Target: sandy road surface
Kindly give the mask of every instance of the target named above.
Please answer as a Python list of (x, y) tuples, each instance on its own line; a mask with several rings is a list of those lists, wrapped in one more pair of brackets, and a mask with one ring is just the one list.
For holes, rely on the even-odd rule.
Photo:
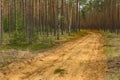
[[(105, 77), (106, 57), (103, 53), (102, 55), (103, 48), (102, 41), (102, 37), (100, 34), (94, 33), (90, 33), (90, 34), (82, 38), (66, 43), (59, 47), (55, 49), (48, 51), (47, 51), (44, 53), (49, 55), (38, 56), (35, 58), (31, 60), (25, 61), (22, 63), (13, 64), (9, 65), (7, 69), (3, 71), (0, 72), (0, 80), (105, 80)], [(64, 71), (61, 71), (56, 74), (55, 75), (55, 70), (59, 69), (57, 70), (61, 69)]]

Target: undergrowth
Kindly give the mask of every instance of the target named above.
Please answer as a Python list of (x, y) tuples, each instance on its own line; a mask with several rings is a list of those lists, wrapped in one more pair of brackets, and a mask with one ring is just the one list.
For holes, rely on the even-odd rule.
[(39, 38), (39, 40), (33, 42), (32, 44), (27, 43), (26, 44), (24, 39), (22, 36), (22, 43), (19, 43), (20, 39), (19, 40), (13, 39), (10, 43), (6, 44), (4, 44), (0, 45), (0, 50), (7, 50), (11, 49), (20, 50), (27, 50), (31, 51), (40, 50), (44, 49), (51, 48), (62, 43), (75, 39), (86, 35), (88, 34), (87, 31), (81, 31), (77, 33), (74, 33), (69, 36), (67, 34), (61, 35), (60, 40), (57, 40), (55, 36), (43, 36)]

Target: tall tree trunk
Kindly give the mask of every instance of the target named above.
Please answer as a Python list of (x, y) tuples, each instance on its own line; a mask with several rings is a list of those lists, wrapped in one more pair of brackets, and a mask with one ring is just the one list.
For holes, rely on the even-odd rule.
[[(69, 32), (68, 30), (69, 36), (71, 33), (72, 21), (72, 15), (73, 5), (69, 4), (68, 5), (69, 8), (67, 9), (70, 10), (69, 13), (69, 30), (68, 28)], [(70, 3), (70, 2), (69, 1), (69, 3)]]
[(58, 20), (57, 24), (58, 22), (57, 29), (57, 38), (59, 41), (60, 37), (60, 29), (61, 25), (60, 27), (61, 19), (61, 0), (57, 0), (58, 8)]
[(2, 12), (3, 14), (2, 7), (3, 9), (2, 4), (2, 0), (0, 0), (0, 45), (2, 42), (2, 32), (3, 34), (2, 27), (3, 29), (2, 20), (2, 15), (3, 17)]

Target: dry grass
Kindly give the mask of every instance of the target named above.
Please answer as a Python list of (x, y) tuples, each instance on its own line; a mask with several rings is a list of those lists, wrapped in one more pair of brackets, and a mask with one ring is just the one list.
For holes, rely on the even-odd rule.
[(105, 37), (105, 41), (104, 46), (105, 48), (105, 52), (108, 57), (107, 63), (108, 67), (108, 71), (107, 69), (108, 75), (107, 80), (120, 80), (120, 34), (118, 34), (107, 32), (103, 32), (103, 34)]

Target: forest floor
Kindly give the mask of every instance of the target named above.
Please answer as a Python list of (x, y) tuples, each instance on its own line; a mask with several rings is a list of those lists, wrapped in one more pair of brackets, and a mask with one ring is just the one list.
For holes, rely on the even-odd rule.
[(104, 50), (106, 54), (107, 58), (107, 72), (106, 70), (107, 74), (107, 79), (105, 80), (120, 80), (120, 34), (118, 34), (107, 32), (102, 33), (104, 34), (105, 38), (105, 45), (104, 43), (105, 50)]
[(106, 56), (107, 55), (103, 54), (103, 37), (101, 34), (97, 33), (91, 33), (86, 36), (85, 37), (68, 42), (58, 47), (48, 51), (43, 52), (45, 53), (39, 54), (35, 57), (31, 59), (27, 60), (17, 63), (13, 63), (1, 70), (0, 71), (0, 80), (105, 80), (106, 74), (106, 69), (107, 63)]

